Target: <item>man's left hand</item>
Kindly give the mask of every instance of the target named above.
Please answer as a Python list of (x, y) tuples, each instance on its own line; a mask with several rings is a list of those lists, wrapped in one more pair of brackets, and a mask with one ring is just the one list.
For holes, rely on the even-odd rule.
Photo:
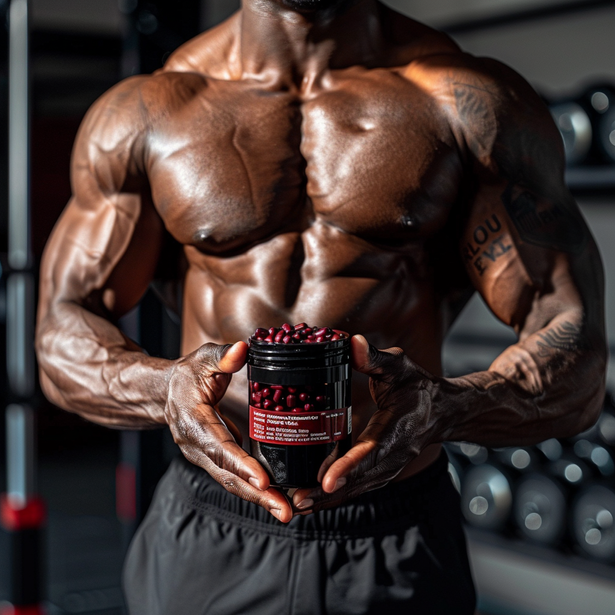
[(293, 503), (299, 514), (336, 506), (365, 492), (384, 486), (399, 474), (408, 463), (418, 456), (424, 448), (435, 441), (435, 421), (432, 410), (432, 394), (436, 379), (409, 359), (399, 347), (379, 350), (369, 344), (363, 336), (358, 335), (351, 338), (353, 368), (371, 377), (369, 385), (371, 395), (378, 408), (350, 451), (339, 459), (329, 458), (324, 462), (319, 473), (320, 487), (313, 489), (298, 489), (293, 496)]

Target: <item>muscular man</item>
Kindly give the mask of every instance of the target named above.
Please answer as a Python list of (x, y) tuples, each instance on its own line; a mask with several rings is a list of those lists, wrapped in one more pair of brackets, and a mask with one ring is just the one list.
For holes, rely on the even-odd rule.
[[(450, 39), (371, 0), (244, 0), (242, 10), (218, 27), (183, 45), (155, 75), (129, 78), (108, 92), (89, 110), (78, 135), (71, 164), (74, 195), (52, 234), (43, 260), (37, 343), (43, 389), (54, 403), (100, 424), (135, 429), (168, 425), (186, 460), (173, 464), (131, 549), (125, 576), (130, 613), (366, 613), (384, 605), (394, 613), (473, 613), (474, 598), (454, 496), (440, 455), (442, 442), (466, 440), (490, 446), (525, 445), (582, 431), (596, 420), (603, 394), (605, 361), (602, 267), (598, 251), (563, 181), (562, 143), (545, 107), (523, 79), (498, 62), (464, 55)], [(239, 445), (246, 428), (245, 340), (254, 329), (304, 321), (353, 333), (355, 445), (328, 468), (319, 488), (300, 489), (291, 500), (270, 485), (266, 471)], [(182, 358), (174, 362), (148, 356), (113, 324), (136, 304), (155, 275), (166, 232), (184, 247)], [(453, 379), (442, 377), (441, 346), (447, 331), (474, 289), (478, 291), (496, 316), (515, 330), (520, 338), (485, 371)]]

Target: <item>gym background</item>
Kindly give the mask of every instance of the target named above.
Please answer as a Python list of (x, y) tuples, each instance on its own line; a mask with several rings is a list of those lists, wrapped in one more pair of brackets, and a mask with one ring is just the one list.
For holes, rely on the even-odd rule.
[[(6, 376), (15, 372), (15, 354), (29, 354), (28, 322), (35, 297), (23, 294), (31, 309), (12, 308), (11, 287), (19, 274), (10, 259), (9, 218), (9, 41), (23, 35), (10, 30), (9, 12), (20, 4), (29, 9), (31, 262), (26, 272), (34, 281), (44, 244), (70, 193), (68, 171), (71, 146), (80, 121), (91, 102), (121, 78), (157, 69), (176, 46), (231, 14), (240, 4), (235, 0), (0, 0), (0, 345), (0, 384), (8, 421), (0, 420), (0, 494), (22, 485), (34, 503), (38, 494), (46, 506), (45, 522), (35, 505), (29, 520), (2, 509), (0, 536), (0, 613), (37, 613), (39, 604), (50, 614), (119, 615), (124, 612), (119, 582), (123, 553), (175, 448), (167, 432), (120, 432), (97, 427), (49, 405), (36, 386), (24, 397)], [(612, 614), (615, 602), (615, 407), (609, 392), (599, 424), (587, 433), (568, 441), (550, 440), (536, 447), (494, 450), (467, 444), (448, 445), (451, 476), (460, 490), (482, 615), (523, 615)], [(568, 163), (567, 179), (601, 248), (607, 274), (607, 322), (611, 347), (615, 339), (615, 0), (386, 0), (398, 10), (450, 33), (466, 51), (503, 60), (528, 79), (549, 105), (564, 139)], [(444, 357), (447, 374), (454, 375), (485, 368), (515, 338), (475, 297), (457, 322), (446, 343)], [(148, 291), (139, 308), (123, 319), (122, 327), (151, 353), (172, 358), (178, 353), (179, 321)], [(34, 410), (33, 438), (29, 438), (27, 417), (20, 423), (14, 409), (26, 405)], [(11, 337), (20, 326), (26, 333), (24, 349)], [(615, 370), (610, 362), (608, 390), (615, 394)], [(13, 444), (4, 447), (8, 430)]]

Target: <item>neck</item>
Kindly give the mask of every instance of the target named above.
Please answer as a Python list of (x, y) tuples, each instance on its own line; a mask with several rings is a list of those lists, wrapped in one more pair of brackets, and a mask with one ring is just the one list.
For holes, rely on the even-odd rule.
[(332, 7), (307, 11), (292, 9), (285, 5), (283, 0), (243, 0), (240, 25), (241, 68), (244, 76), (275, 81), (307, 92), (325, 76), (328, 70), (356, 65), (368, 65), (376, 59), (384, 45), (380, 28), (380, 7), (376, 0), (348, 0), (335, 3)]

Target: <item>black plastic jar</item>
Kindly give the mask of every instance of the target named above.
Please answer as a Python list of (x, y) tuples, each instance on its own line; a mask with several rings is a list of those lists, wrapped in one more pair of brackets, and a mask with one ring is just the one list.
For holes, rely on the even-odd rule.
[(350, 448), (352, 423), (350, 349), (350, 339), (346, 333), (341, 339), (316, 343), (289, 344), (261, 341), (251, 338), (249, 342), (248, 360), (249, 406), (251, 453), (266, 469), (274, 485), (287, 488), (316, 486), (318, 472), (323, 461), (333, 452), (340, 457)]

